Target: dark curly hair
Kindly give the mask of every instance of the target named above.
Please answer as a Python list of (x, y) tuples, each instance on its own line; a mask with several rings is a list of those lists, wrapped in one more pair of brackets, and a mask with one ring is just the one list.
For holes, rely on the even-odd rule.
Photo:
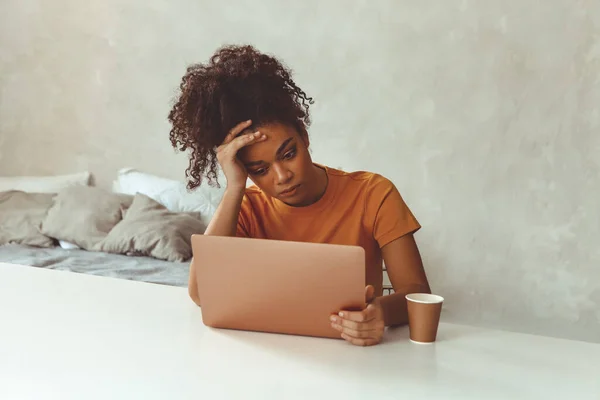
[(189, 164), (186, 170), (187, 186), (190, 190), (200, 186), (204, 175), (211, 186), (219, 186), (217, 178), (218, 163), (216, 157), (216, 147), (220, 145), (229, 131), (240, 122), (251, 119), (253, 128), (268, 123), (277, 122), (292, 126), (304, 133), (310, 123), (309, 106), (314, 101), (291, 79), (291, 71), (275, 58), (260, 52), (250, 45), (240, 46), (229, 45), (219, 48), (206, 64), (194, 64), (188, 67), (180, 85), (180, 93), (168, 117), (171, 124), (170, 139), (173, 147), (180, 151), (190, 150)]

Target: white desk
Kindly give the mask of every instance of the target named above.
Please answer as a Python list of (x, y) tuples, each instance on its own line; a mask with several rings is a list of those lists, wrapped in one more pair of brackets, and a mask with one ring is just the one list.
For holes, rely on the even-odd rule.
[(5, 264), (0, 265), (0, 399), (78, 399), (368, 399), (600, 399), (600, 345), (446, 324), (440, 325), (439, 342), (431, 346), (416, 345), (407, 340), (407, 327), (389, 331), (386, 342), (374, 347), (361, 348), (336, 340), (208, 329), (202, 324), (200, 310), (189, 300), (186, 289)]

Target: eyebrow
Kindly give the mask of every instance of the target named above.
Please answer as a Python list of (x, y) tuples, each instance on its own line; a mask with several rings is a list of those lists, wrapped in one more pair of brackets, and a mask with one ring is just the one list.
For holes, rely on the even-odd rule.
[[(294, 138), (292, 137), (284, 141), (279, 147), (276, 152), (276, 156), (279, 157), (283, 151), (284, 151), (287, 146)], [(264, 163), (264, 161), (260, 160), (256, 161), (253, 161), (245, 163), (245, 166), (249, 167), (252, 166), (256, 166)]]
[(284, 151), (286, 147), (293, 139), (293, 137), (289, 138), (282, 143), (276, 152), (276, 156), (278, 156), (279, 157), (283, 151)]

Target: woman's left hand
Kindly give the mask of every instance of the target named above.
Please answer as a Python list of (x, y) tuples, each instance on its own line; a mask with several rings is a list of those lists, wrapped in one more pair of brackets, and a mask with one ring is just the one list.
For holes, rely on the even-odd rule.
[(367, 307), (361, 311), (348, 311), (344, 310), (340, 311), (338, 315), (332, 315), (330, 318), (332, 327), (340, 332), (342, 338), (355, 345), (362, 346), (370, 346), (380, 343), (384, 334), (385, 326), (382, 307), (378, 300), (374, 295), (374, 287), (369, 284), (366, 288), (366, 297)]

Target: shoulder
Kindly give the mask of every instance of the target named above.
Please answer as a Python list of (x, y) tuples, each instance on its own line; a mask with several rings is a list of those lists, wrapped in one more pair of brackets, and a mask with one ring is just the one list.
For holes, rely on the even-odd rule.
[(259, 203), (263, 203), (268, 197), (261, 189), (254, 185), (247, 187), (244, 192), (242, 203), (252, 204)]
[(366, 220), (373, 224), (377, 218), (386, 218), (391, 221), (395, 221), (400, 217), (410, 214), (410, 211), (398, 189), (390, 179), (380, 174), (367, 171), (360, 171), (348, 172), (332, 169), (329, 175), (338, 181), (341, 188), (341, 198), (350, 199), (363, 205), (365, 212)]
[(248, 186), (245, 190), (244, 195), (242, 200), (241, 209), (242, 212), (250, 212), (254, 211), (263, 210), (270, 207), (272, 204), (273, 199), (262, 191), (261, 189), (254, 185)]
[[(420, 225), (393, 182), (381, 174), (364, 171), (348, 172), (334, 170), (331, 175), (346, 182), (347, 187), (353, 187), (356, 193), (360, 191), (364, 206), (366, 227), (373, 232), (374, 237), (381, 247), (393, 240), (406, 234), (420, 229)], [(344, 195), (351, 194), (348, 189)]]
[(339, 181), (343, 186), (357, 190), (363, 191), (369, 195), (374, 195), (383, 194), (397, 189), (391, 180), (380, 174), (367, 171), (358, 171), (348, 172), (328, 167), (327, 170), (330, 177)]
[(244, 197), (253, 198), (257, 198), (265, 196), (261, 189), (254, 185), (252, 185), (245, 188)]

